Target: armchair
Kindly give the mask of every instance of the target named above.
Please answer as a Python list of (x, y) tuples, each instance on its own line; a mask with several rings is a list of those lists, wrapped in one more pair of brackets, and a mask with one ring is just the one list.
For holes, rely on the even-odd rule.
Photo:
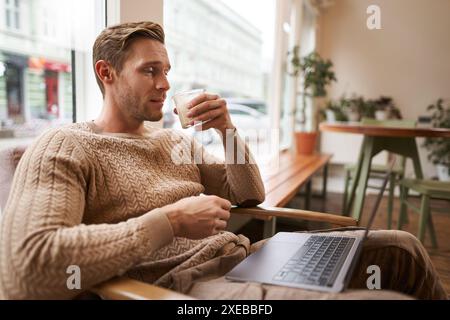
[[(137, 300), (167, 300), (192, 299), (192, 297), (170, 290), (160, 287), (131, 279), (126, 277), (115, 277), (90, 289), (90, 291), (104, 299)], [(251, 207), (245, 208), (238, 207), (230, 209), (232, 214), (243, 215), (249, 215), (255, 218), (265, 220), (270, 220), (276, 217), (296, 218), (305, 220), (327, 222), (333, 225), (340, 226), (356, 226), (358, 221), (353, 218), (318, 212), (309, 211), (285, 208), (269, 207)], [(5, 206), (14, 173), (20, 158), (26, 149), (22, 146), (0, 150), (0, 209)]]

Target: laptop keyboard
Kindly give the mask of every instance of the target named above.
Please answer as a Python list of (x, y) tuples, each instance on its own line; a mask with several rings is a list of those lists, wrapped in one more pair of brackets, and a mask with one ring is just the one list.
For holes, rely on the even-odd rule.
[(292, 257), (280, 270), (272, 280), (290, 283), (324, 286), (332, 287), (337, 276), (355, 240), (354, 238), (343, 237), (319, 236), (311, 236), (307, 241)]

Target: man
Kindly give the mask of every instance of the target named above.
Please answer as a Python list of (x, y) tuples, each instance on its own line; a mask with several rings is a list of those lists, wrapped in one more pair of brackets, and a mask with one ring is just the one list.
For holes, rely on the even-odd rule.
[[(221, 134), (225, 146), (228, 139), (233, 139), (236, 154), (244, 154), (245, 164), (225, 164), (203, 151), (196, 142), (175, 131), (148, 127), (143, 122), (161, 120), (163, 102), (170, 87), (166, 77), (171, 67), (164, 44), (164, 33), (159, 25), (149, 22), (123, 24), (105, 29), (95, 41), (93, 53), (95, 74), (104, 98), (103, 110), (94, 122), (78, 123), (46, 132), (29, 147), (19, 163), (1, 226), (0, 297), (10, 299), (37, 298), (71, 298), (100, 282), (125, 273), (131, 277), (169, 287), (198, 297), (219, 298), (231, 297), (240, 298), (252, 297), (265, 298), (260, 293), (268, 289), (253, 286), (255, 294), (246, 295), (249, 291), (245, 284), (228, 284), (220, 277), (245, 257), (250, 249), (248, 239), (224, 231), (232, 204), (255, 205), (264, 201), (264, 187), (257, 167), (253, 162), (249, 151), (236, 134), (224, 101), (217, 95), (206, 93), (191, 102), (191, 115), (195, 121), (210, 120), (201, 129), (213, 128)], [(445, 294), (423, 247), (409, 234), (398, 232), (387, 234), (374, 232), (363, 255), (364, 262), (380, 261), (382, 270), (394, 259), (405, 264), (391, 270), (387, 286), (421, 297), (439, 298)], [(81, 288), (76, 290), (67, 285), (68, 272), (74, 265), (80, 270)], [(297, 298), (308, 297), (305, 290), (272, 287), (272, 292)], [(201, 150), (200, 161), (178, 163), (174, 160), (174, 153), (198, 158), (197, 150)], [(393, 283), (398, 274), (412, 271), (407, 284)], [(360, 283), (362, 266), (357, 271), (354, 286), (365, 287)]]

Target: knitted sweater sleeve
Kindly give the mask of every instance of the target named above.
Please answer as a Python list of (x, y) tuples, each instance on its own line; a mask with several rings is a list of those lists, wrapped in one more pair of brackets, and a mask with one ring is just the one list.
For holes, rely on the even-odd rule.
[[(83, 224), (83, 216), (87, 186), (91, 168), (88, 160), (82, 149), (65, 132), (54, 130), (45, 134), (27, 149), (18, 166), (0, 227), (0, 297), (10, 299), (50, 299), (71, 298), (94, 285), (124, 272), (139, 263), (144, 254), (160, 248), (173, 240), (173, 232), (165, 213), (160, 209), (153, 210), (139, 217), (115, 224)], [(79, 270), (81, 290), (67, 285), (71, 283), (73, 270)]]
[(251, 153), (247, 144), (243, 142), (237, 133), (231, 135), (228, 139), (232, 139), (233, 143), (227, 143), (225, 155), (225, 161), (220, 160), (216, 157), (208, 152), (201, 146), (197, 146), (194, 150), (201, 150), (202, 161), (198, 166), (200, 170), (202, 183), (205, 188), (205, 194), (209, 194), (216, 195), (229, 200), (233, 205), (250, 206), (254, 206), (263, 202), (265, 198), (265, 191), (263, 182), (257, 165)]

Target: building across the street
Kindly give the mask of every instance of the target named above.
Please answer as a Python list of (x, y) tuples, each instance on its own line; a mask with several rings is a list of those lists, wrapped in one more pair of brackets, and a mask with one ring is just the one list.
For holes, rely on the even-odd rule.
[(212, 1), (206, 0), (165, 0), (164, 5), (164, 24), (166, 35), (166, 43), (173, 67), (171, 82), (172, 88), (176, 91), (200, 87), (219, 93), (223, 96), (241, 96), (251, 98), (261, 98), (263, 94), (262, 49), (263, 41), (261, 31), (219, 0)]

